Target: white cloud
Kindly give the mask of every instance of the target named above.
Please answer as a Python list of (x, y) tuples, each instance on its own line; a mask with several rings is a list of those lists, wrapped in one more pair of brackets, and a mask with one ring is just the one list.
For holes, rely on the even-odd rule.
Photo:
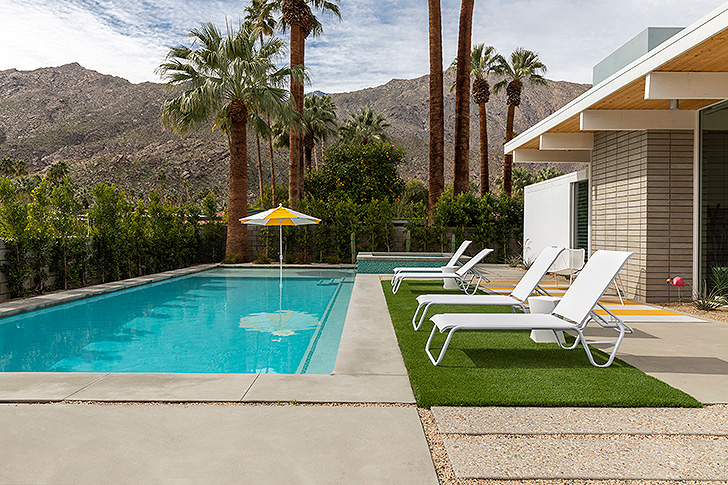
[[(185, 34), (205, 20), (223, 26), (226, 16), (235, 23), (241, 18), (246, 3), (238, 0), (95, 0), (0, 0), (0, 43), (3, 47), (0, 69), (31, 69), (77, 62), (90, 69), (127, 78), (132, 82), (159, 81), (154, 72), (170, 46), (186, 42)], [(520, 46), (537, 51), (549, 68), (548, 78), (591, 83), (591, 69), (594, 64), (648, 26), (687, 26), (722, 4), (724, 0), (603, 0), (587, 2), (574, 0), (483, 0), (475, 3), (473, 42), (491, 44), (505, 55)], [(429, 72), (427, 2), (420, 0), (340, 0), (343, 22), (321, 15), (325, 35), (307, 41), (306, 61), (314, 83), (308, 88), (331, 92), (347, 91), (384, 83), (393, 78), (414, 78)], [(455, 56), (460, 0), (442, 0), (444, 59), (446, 67)]]

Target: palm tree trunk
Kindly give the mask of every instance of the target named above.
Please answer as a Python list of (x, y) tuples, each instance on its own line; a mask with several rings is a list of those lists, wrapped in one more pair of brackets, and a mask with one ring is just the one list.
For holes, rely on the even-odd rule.
[(305, 171), (312, 169), (312, 152), (315, 145), (315, 140), (313, 136), (312, 132), (308, 131), (304, 136), (303, 140), (304, 158), (305, 161), (303, 174), (305, 178)]
[[(231, 117), (229, 141), (230, 155), (229, 197), (226, 250), (226, 259), (232, 259), (238, 261), (248, 261), (247, 227), (239, 222), (239, 219), (247, 216), (247, 110), (244, 104), (238, 100), (233, 100), (231, 107)], [(242, 104), (242, 108), (234, 109), (234, 104)]]
[(469, 170), (470, 142), (469, 138), (470, 122), (470, 67), (472, 24), (472, 17), (475, 0), (462, 0), (460, 16), (456, 76), (456, 108), (454, 175), (454, 195), (469, 191)]
[(487, 115), (486, 108), (486, 103), (479, 103), (480, 146), (480, 195), (483, 196), (489, 191), (489, 176), (488, 153)]
[[(271, 182), (272, 202), (272, 206), (275, 207), (276, 201), (276, 186), (275, 188), (276, 181), (275, 177), (274, 156), (273, 143), (272, 139), (272, 135), (268, 136), (270, 156), (271, 176)], [(269, 127), (271, 124), (270, 116), (268, 113), (267, 118), (267, 123)]]
[(305, 175), (305, 171), (310, 170), (312, 167), (312, 154), (313, 148), (311, 147), (305, 146), (304, 149), (305, 169), (304, 173)]
[[(318, 155), (318, 151), (319, 149), (318, 144), (315, 143), (313, 151), (313, 155), (314, 161), (315, 170), (319, 170)], [(323, 142), (321, 139), (320, 143), (322, 144)]]
[[(504, 165), (503, 188), (505, 194), (510, 197), (512, 194), (512, 178), (513, 158), (513, 154), (506, 154), (504, 157)], [(511, 103), (508, 104), (506, 131), (506, 135), (505, 139), (506, 143), (513, 138), (513, 128), (515, 109), (515, 105)]]
[(261, 207), (262, 209), (263, 200), (264, 196), (263, 189), (262, 161), (261, 157), (261, 153), (260, 134), (256, 132), (256, 138), (257, 154), (258, 164), (259, 194)]
[[(296, 209), (298, 206), (298, 201), (301, 195), (302, 175), (301, 171), (302, 159), (302, 137), (300, 128), (292, 122), (289, 134), (289, 143), (290, 147), (289, 156), (289, 203), (292, 208)], [(299, 66), (304, 67), (305, 38), (304, 33), (298, 23), (294, 22), (290, 28), (290, 64), (292, 67)], [(302, 80), (291, 78), (291, 93), (295, 110), (299, 113), (303, 115), (303, 105), (304, 101), (303, 92), (304, 88)]]
[(444, 189), (444, 104), (443, 81), (442, 49), (441, 10), (440, 0), (428, 0), (429, 18), (430, 88), (430, 106), (429, 177), (428, 186), (429, 198), (428, 202), (430, 221), (434, 221), (434, 216), (436, 204)]

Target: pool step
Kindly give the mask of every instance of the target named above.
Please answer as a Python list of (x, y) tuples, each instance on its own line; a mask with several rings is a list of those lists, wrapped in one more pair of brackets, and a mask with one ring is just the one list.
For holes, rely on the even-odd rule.
[(341, 284), (344, 282), (344, 278), (328, 278), (330, 279), (326, 279), (320, 280), (317, 284), (317, 286), (336, 286)]

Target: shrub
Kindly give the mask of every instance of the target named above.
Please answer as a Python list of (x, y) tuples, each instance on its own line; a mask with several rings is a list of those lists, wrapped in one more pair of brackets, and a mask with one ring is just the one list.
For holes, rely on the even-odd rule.
[(335, 201), (350, 200), (358, 204), (368, 202), (374, 199), (385, 199), (391, 202), (402, 196), (405, 185), (397, 172), (397, 165), (403, 161), (405, 154), (402, 149), (391, 144), (371, 143), (364, 145), (338, 143), (326, 149), (323, 166), (320, 170), (309, 172), (306, 177), (304, 187), (309, 197), (326, 201)]

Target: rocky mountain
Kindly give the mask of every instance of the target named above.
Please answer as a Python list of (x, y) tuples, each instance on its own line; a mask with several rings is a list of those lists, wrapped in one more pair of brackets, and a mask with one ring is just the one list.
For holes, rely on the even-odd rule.
[[(133, 84), (121, 78), (101, 74), (74, 63), (58, 67), (24, 71), (10, 70), (0, 71), (0, 156), (27, 160), (31, 173), (42, 173), (53, 162), (64, 160), (69, 164), (72, 176), (82, 184), (89, 185), (102, 181), (111, 181), (131, 193), (145, 193), (157, 185), (160, 172), (165, 173), (167, 186), (195, 190), (217, 186), (222, 197), (227, 191), (228, 148), (225, 136), (206, 126), (183, 136), (162, 129), (159, 114), (161, 104), (171, 93), (158, 83)], [(370, 106), (388, 118), (392, 139), (407, 150), (407, 159), (399, 171), (405, 179), (417, 178), (426, 182), (428, 153), (428, 75), (413, 80), (393, 80), (384, 85), (354, 92), (331, 95), (341, 120), (365, 106)], [(588, 85), (549, 81), (549, 87), (526, 87), (515, 121), (515, 131), (523, 130), (556, 110), (586, 90)], [(504, 95), (493, 96), (488, 104), (488, 120), (491, 172), (494, 176), (500, 169), (506, 112)], [(446, 93), (446, 179), (452, 179), (452, 148), (454, 117), (454, 94)], [(476, 182), (479, 168), (477, 107), (473, 104), (471, 124), (471, 171)], [(249, 184), (251, 197), (258, 193), (257, 156), (255, 140), (251, 135), (249, 147)], [(277, 152), (274, 157), (278, 180), (287, 177), (287, 153)], [(262, 145), (263, 183), (270, 181), (270, 164), (267, 147)], [(453, 79), (445, 79), (448, 86)]]

